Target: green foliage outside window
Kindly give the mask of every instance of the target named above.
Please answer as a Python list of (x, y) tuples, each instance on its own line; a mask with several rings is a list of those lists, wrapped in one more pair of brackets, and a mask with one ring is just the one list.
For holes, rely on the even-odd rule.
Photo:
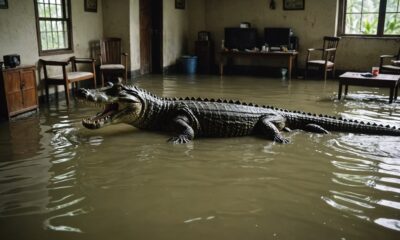
[[(400, 0), (346, 0), (345, 27), (345, 34), (364, 35), (378, 35), (378, 29), (380, 14), (384, 14), (383, 35), (400, 35), (400, 14), (399, 10)], [(384, 13), (380, 12), (380, 8), (384, 1), (386, 2), (386, 7)]]

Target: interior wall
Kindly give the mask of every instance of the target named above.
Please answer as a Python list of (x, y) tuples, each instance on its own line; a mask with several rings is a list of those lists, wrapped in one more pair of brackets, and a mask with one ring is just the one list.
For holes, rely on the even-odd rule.
[(206, 27), (206, 19), (205, 15), (206, 13), (205, 4), (205, 0), (191, 0), (189, 4), (188, 5), (188, 9), (189, 15), (188, 13), (189, 29), (189, 44), (188, 42), (189, 48), (189, 53), (194, 55), (195, 51), (195, 41), (197, 40), (199, 31), (207, 30)]
[(171, 66), (177, 63), (179, 59), (182, 55), (189, 54), (189, 23), (189, 14), (190, 4), (193, 4), (193, 0), (191, 1), (186, 1), (186, 5), (185, 9), (175, 9), (175, 0), (164, 0), (163, 3), (163, 67)]
[[(129, 70), (134, 71), (140, 69), (140, 30), (139, 7), (139, 0), (122, 0), (118, 1), (108, 0), (103, 0), (103, 7), (104, 37), (122, 37), (124, 50), (130, 54), (130, 65)], [(189, 8), (194, 2), (186, 1), (186, 9), (175, 9), (175, 0), (163, 0), (163, 67), (167, 67), (176, 64), (181, 56), (189, 53), (188, 47), (189, 37), (189, 22), (188, 18), (189, 14)]]
[[(34, 0), (19, 0), (17, 1), (8, 1), (9, 9), (0, 9), (0, 56), (8, 54), (16, 53), (21, 55), (21, 64), (36, 64), (40, 57), (38, 53), (38, 47), (35, 18), (34, 5)], [(98, 2), (98, 9), (97, 13), (84, 11), (84, 0), (72, 0), (71, 4), (73, 35), (74, 53), (70, 54), (56, 55), (42, 57), (47, 59), (58, 58), (66, 58), (73, 55), (81, 57), (90, 57), (90, 51), (89, 42), (100, 38), (103, 34), (102, 7), (101, 1)]]
[[(75, 0), (71, 1), (71, 8), (73, 32), (73, 44), (74, 52), (70, 54), (63, 54), (47, 56), (39, 56), (35, 19), (34, 4), (34, 0), (19, 0), (17, 1), (8, 1), (8, 9), (0, 9), (0, 57), (7, 54), (11, 54), (15, 53), (21, 55), (21, 64), (30, 65), (37, 64), (39, 58), (48, 59), (66, 59), (71, 56), (84, 57), (90, 57), (90, 42), (101, 38), (103, 34), (102, 5), (99, 0), (97, 12), (84, 12), (84, 0)], [(37, 81), (40, 86), (39, 95), (42, 95), (42, 85), (38, 75)]]
[[(119, 1), (111, 0), (103, 0), (103, 33), (103, 37), (116, 37), (122, 39), (122, 52), (128, 53), (128, 59), (131, 59), (132, 56), (130, 47), (131, 43), (130, 30), (130, 21), (131, 9), (130, 0), (117, 0)], [(128, 61), (128, 69), (132, 70), (131, 61)]]
[[(239, 26), (240, 22), (250, 22), (253, 27), (257, 28), (261, 38), (264, 27), (290, 27), (294, 30), (295, 35), (299, 37), (299, 67), (304, 67), (305, 60), (308, 48), (317, 47), (322, 47), (322, 40), (323, 36), (332, 36), (336, 35), (337, 16), (338, 0), (309, 0), (305, 1), (305, 10), (287, 11), (283, 11), (283, 1), (276, 1), (276, 9), (273, 10), (269, 8), (269, 1), (261, 0), (249, 0), (245, 1), (237, 0), (205, 0), (205, 9), (206, 29), (210, 31), (215, 40), (216, 48), (219, 49), (221, 41), (224, 37), (224, 28)], [(343, 37), (338, 48), (337, 59), (337, 68), (345, 70), (357, 70), (364, 71), (369, 70), (371, 66), (377, 65), (379, 60), (379, 55), (383, 54), (396, 53), (399, 44), (399, 40), (365, 39)], [(218, 51), (216, 51), (216, 58), (218, 58)], [(191, 41), (195, 40), (192, 35)]]
[(138, 70), (140, 69), (140, 25), (139, 4), (139, 0), (130, 0), (130, 20), (129, 24), (130, 32), (130, 59), (131, 71)]

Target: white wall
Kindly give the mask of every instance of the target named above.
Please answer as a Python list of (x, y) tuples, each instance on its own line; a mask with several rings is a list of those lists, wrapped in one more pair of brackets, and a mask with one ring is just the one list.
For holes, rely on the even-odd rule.
[(130, 54), (131, 70), (139, 70), (140, 68), (140, 27), (139, 6), (139, 0), (130, 0), (130, 20), (129, 24), (130, 30)]
[(189, 25), (188, 29), (189, 39), (189, 53), (194, 54), (195, 50), (195, 41), (197, 40), (198, 36), (198, 31), (200, 31), (207, 30), (206, 25), (206, 4), (205, 0), (188, 0), (188, 19)]
[[(125, 52), (129, 54), (128, 59), (130, 59), (132, 54), (130, 48), (131, 44), (130, 27), (130, 0), (117, 0), (119, 1), (111, 0), (103, 0), (103, 23), (104, 27), (103, 30), (105, 38), (110, 37), (122, 38), (122, 52)], [(128, 61), (128, 70), (131, 69), (132, 71), (131, 65), (131, 61)]]
[[(74, 55), (78, 57), (90, 57), (90, 41), (97, 40), (101, 38), (103, 34), (102, 7), (101, 1), (98, 1), (98, 9), (97, 13), (84, 11), (84, 0), (75, 0), (71, 1), (71, 8), (73, 32), (73, 44), (74, 52), (70, 54), (53, 55), (43, 57), (39, 56), (35, 19), (34, 4), (34, 0), (8, 0), (9, 9), (0, 9), (0, 57), (7, 54), (17, 53), (21, 55), (21, 64), (37, 64), (39, 58), (48, 59), (66, 59)], [(37, 81), (39, 86), (41, 82), (38, 77)], [(43, 93), (39, 90), (39, 94)]]
[(190, 40), (189, 37), (189, 28), (188, 19), (189, 13), (188, 6), (193, 2), (189, 1), (186, 1), (186, 8), (182, 10), (183, 9), (175, 9), (175, 0), (164, 0), (163, 3), (163, 67), (169, 66), (175, 64), (180, 57), (181, 56), (189, 53), (189, 48), (188, 44)]

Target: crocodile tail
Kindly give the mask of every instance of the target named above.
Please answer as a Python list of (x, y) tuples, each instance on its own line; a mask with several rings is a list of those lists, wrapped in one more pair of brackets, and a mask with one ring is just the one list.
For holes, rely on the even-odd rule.
[(300, 129), (304, 129), (305, 125), (312, 123), (320, 126), (329, 131), (347, 132), (356, 133), (366, 134), (381, 135), (400, 136), (400, 129), (393, 126), (387, 125), (385, 126), (381, 124), (379, 125), (375, 123), (344, 119), (337, 119), (333, 117), (325, 116), (319, 115), (321, 116), (311, 115), (313, 114), (296, 113), (290, 112), (292, 113), (284, 113), (287, 120), (287, 124), (289, 128)]

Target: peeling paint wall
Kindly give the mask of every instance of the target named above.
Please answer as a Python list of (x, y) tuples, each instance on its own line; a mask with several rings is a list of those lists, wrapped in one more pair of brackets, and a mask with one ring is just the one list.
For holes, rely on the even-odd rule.
[[(34, 0), (20, 0), (16, 1), (8, 1), (9, 9), (0, 9), (0, 54), (1, 60), (3, 55), (15, 53), (20, 54), (22, 64), (37, 64), (39, 58), (48, 59), (66, 59), (73, 55), (79, 57), (90, 57), (90, 41), (97, 40), (101, 38), (103, 34), (102, 5), (99, 0), (97, 13), (84, 11), (84, 0), (75, 0), (71, 1), (74, 52), (70, 54), (54, 55), (42, 57), (38, 55), (38, 47), (35, 18), (34, 5)], [(42, 88), (39, 88), (39, 95), (43, 94)], [(41, 86), (41, 82), (38, 77), (37, 83)]]

